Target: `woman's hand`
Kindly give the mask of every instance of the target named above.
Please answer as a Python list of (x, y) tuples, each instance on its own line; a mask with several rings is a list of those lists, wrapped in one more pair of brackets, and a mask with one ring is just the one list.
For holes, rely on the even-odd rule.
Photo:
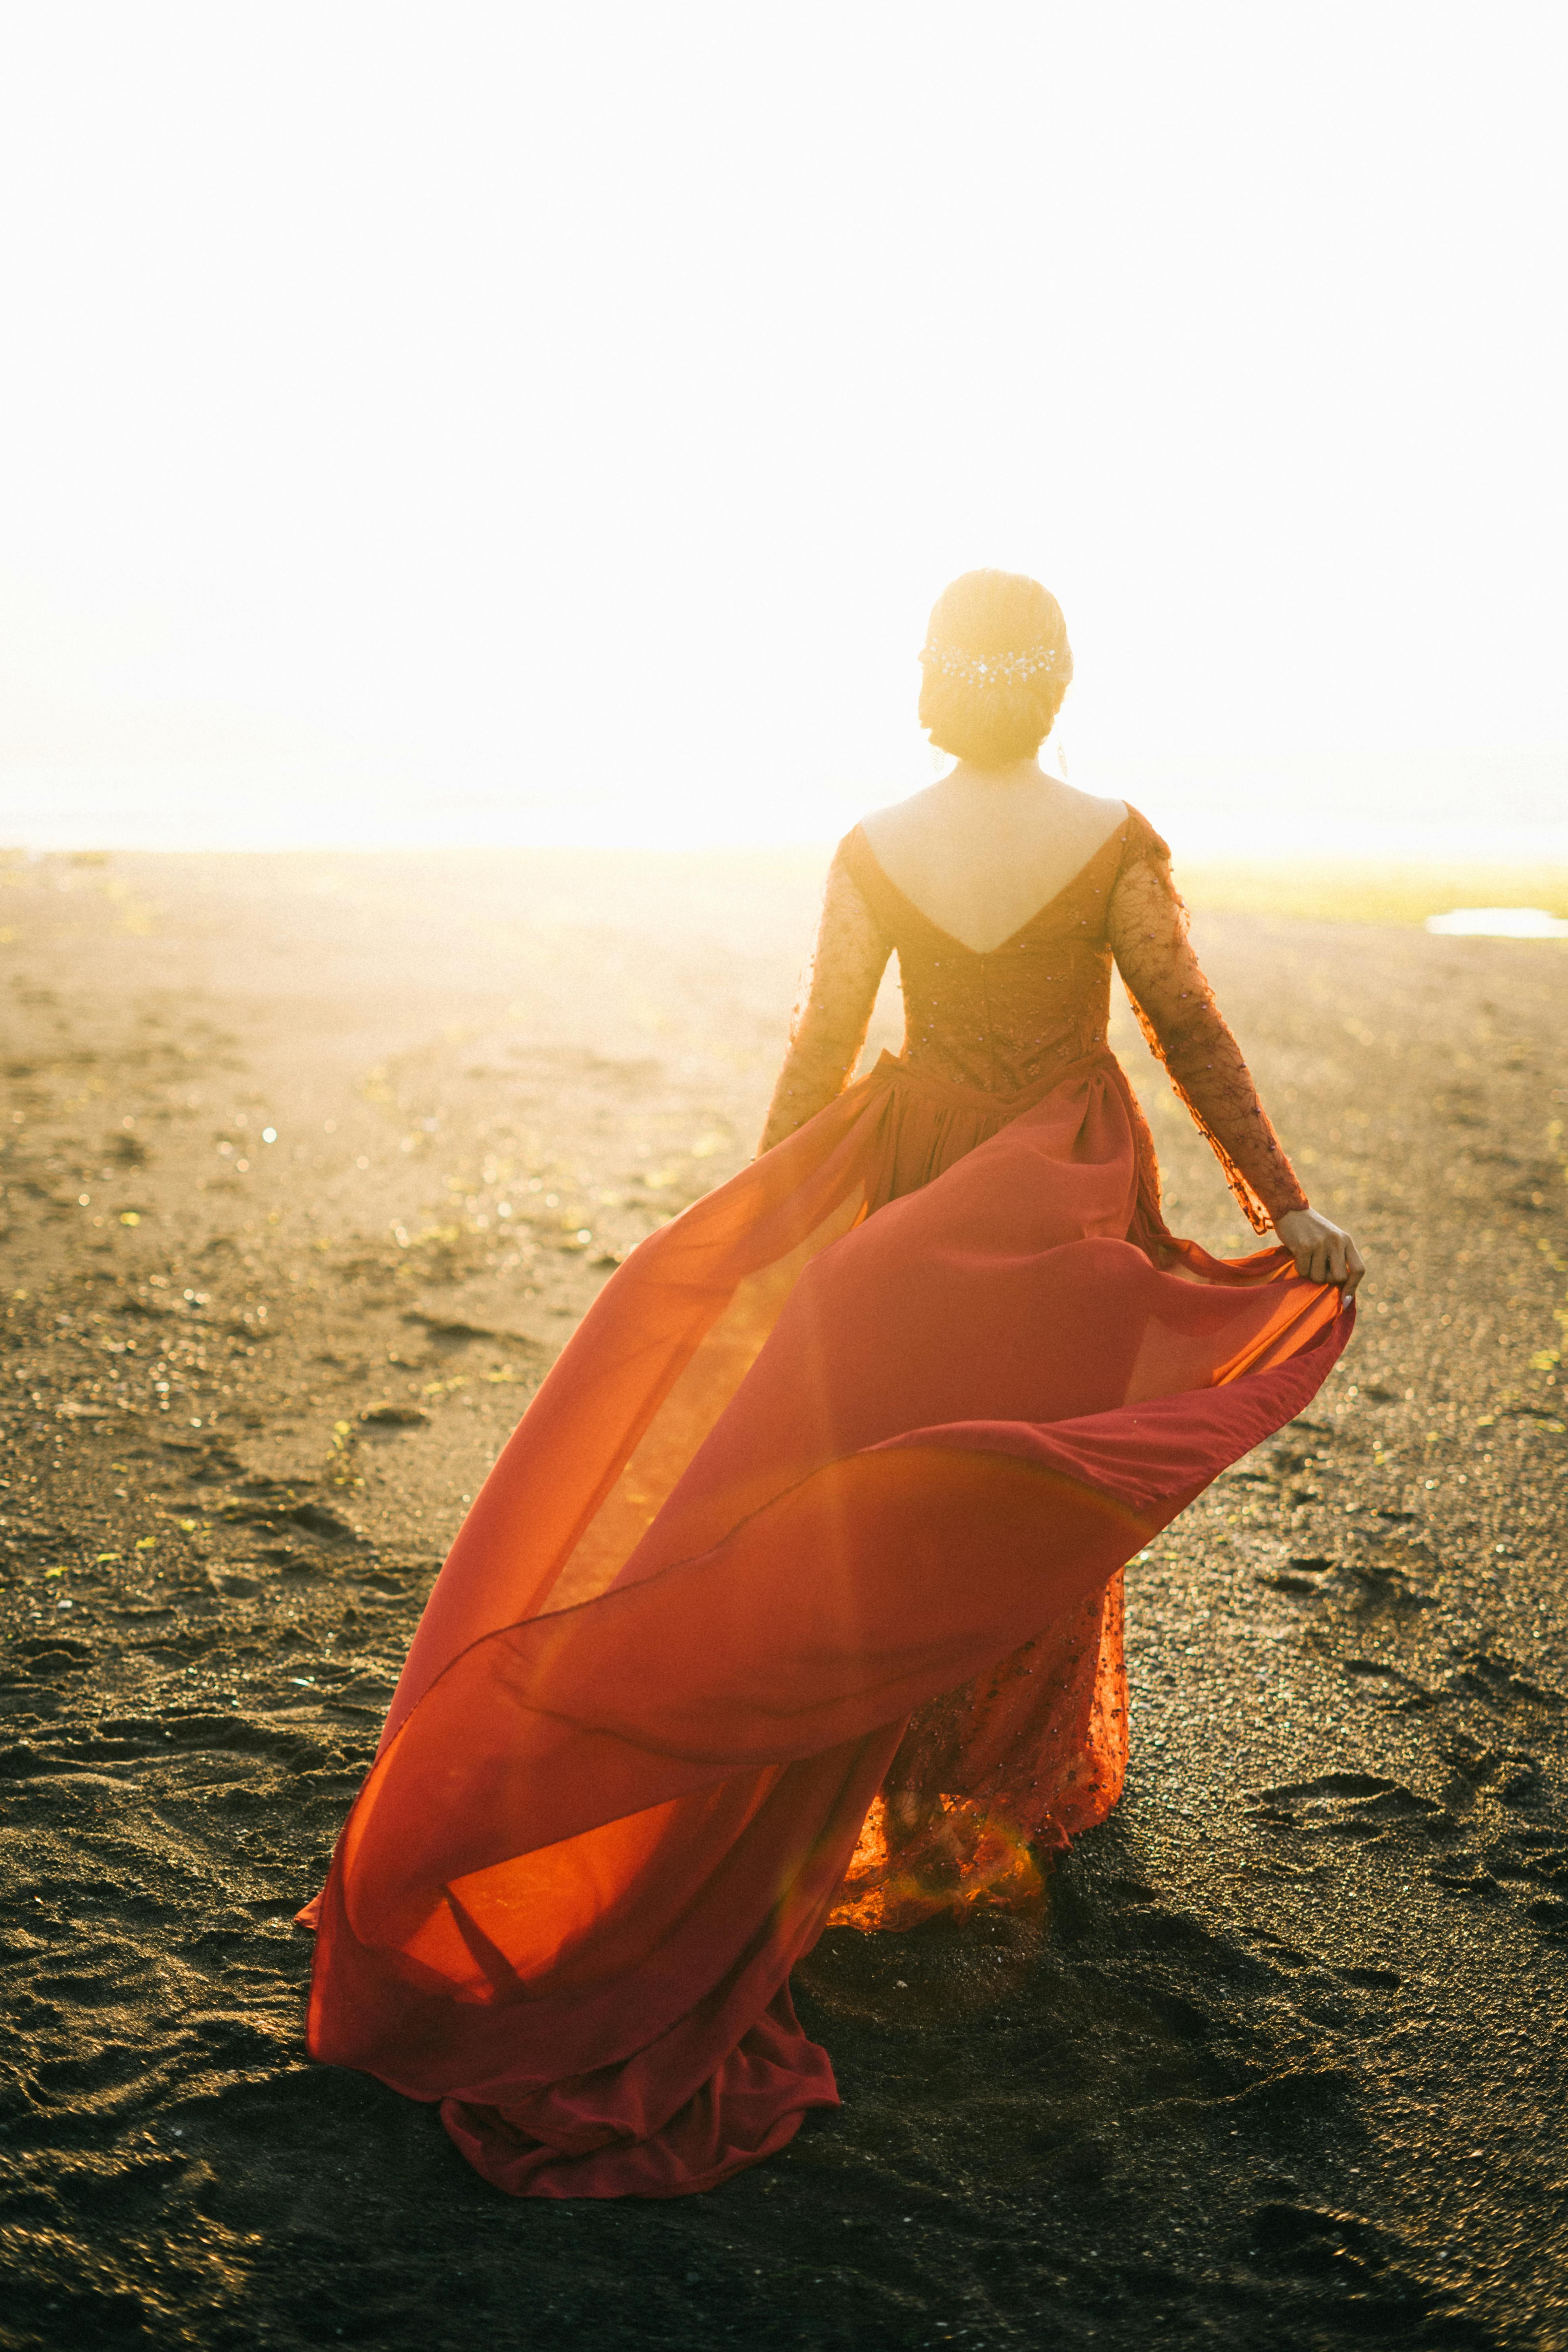
[(1294, 1259), (1297, 1272), (1302, 1278), (1320, 1283), (1333, 1283), (1341, 1288), (1342, 1303), (1350, 1303), (1365, 1271), (1363, 1260), (1350, 1234), (1320, 1213), (1309, 1207), (1275, 1219), (1275, 1233)]

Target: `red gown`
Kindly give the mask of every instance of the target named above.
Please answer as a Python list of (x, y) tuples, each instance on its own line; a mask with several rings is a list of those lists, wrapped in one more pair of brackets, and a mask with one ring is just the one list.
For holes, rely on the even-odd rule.
[[(787, 2142), (808, 2107), (837, 2103), (830, 2063), (795, 2021), (788, 1974), (830, 1919), (896, 1927), (943, 1907), (1026, 1895), (1042, 1853), (1104, 1816), (1119, 1795), (1127, 1748), (1120, 1570), (1215, 1474), (1305, 1408), (1350, 1334), (1334, 1290), (1300, 1281), (1282, 1249), (1221, 1262), (1164, 1227), (1152, 1139), (1105, 1035), (1113, 954), (1149, 1033), (1258, 1228), (1304, 1201), (1189, 949), (1163, 844), (1133, 811), (1069, 885), (996, 950), (976, 955), (933, 925), (888, 880), (858, 827), (833, 863), (816, 968), (769, 1126), (784, 1139), (640, 1245), (605, 1286), (529, 1408), (460, 1529), (417, 1630), (373, 1769), (344, 1827), (318, 1906), (310, 2047), (427, 2102), (483, 2175), (512, 2194), (668, 2196), (709, 2188)], [(882, 966), (897, 951), (909, 1023), (904, 1050), (850, 1085)]]

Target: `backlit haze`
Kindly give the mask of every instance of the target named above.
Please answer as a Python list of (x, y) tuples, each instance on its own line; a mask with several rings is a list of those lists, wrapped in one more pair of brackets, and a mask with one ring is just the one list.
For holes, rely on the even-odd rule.
[(1179, 845), (1205, 854), (1568, 856), (1562, 239), (1568, 14), (1554, 5), (1051, 5), (1051, 0), (617, 5), (97, 5), (12, 9), (0, 45), (0, 841), (31, 847), (816, 843), (938, 771), (912, 718), (925, 612), (949, 576), (983, 562), (1035, 572), (1064, 603), (1079, 671), (1058, 730), (1074, 782), (1133, 796)]

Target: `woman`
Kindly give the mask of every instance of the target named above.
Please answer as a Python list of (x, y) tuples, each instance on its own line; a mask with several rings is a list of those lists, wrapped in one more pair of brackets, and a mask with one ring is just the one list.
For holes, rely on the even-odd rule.
[[(834, 858), (810, 980), (756, 1161), (644, 1243), (605, 1286), (536, 1397), (463, 1525), (417, 1631), (372, 1772), (344, 1829), (319, 1906), (310, 2048), (429, 2102), (482, 2174), (517, 2195), (672, 2195), (710, 2187), (787, 2142), (806, 2108), (837, 2101), (829, 2063), (795, 2021), (788, 1974), (830, 1919), (882, 1927), (976, 1903), (1027, 1900), (1038, 1864), (1116, 1801), (1126, 1756), (1120, 1570), (1225, 1466), (1303, 1410), (1347, 1339), (1362, 1262), (1347, 1234), (1307, 1205), (1189, 948), (1163, 844), (1136, 812), (1070, 791), (1037, 763), (1072, 673), (1060, 608), (1034, 581), (978, 572), (939, 599), (924, 654), (921, 723), (959, 764), (939, 785), (855, 828)], [(1105, 1038), (1110, 959), (1252, 1223), (1284, 1245), (1222, 1262), (1165, 1228), (1152, 1139)], [(881, 971), (896, 950), (909, 1023), (903, 1053), (851, 1084)]]

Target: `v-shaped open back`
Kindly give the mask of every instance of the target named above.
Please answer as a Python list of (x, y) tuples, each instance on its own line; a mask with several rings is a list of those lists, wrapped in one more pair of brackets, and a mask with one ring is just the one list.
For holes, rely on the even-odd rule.
[(1008, 936), (990, 949), (974, 950), (931, 919), (888, 876), (859, 825), (842, 843), (839, 856), (899, 961), (906, 1018), (905, 1059), (948, 1084), (1006, 1097), (1019, 1096), (1105, 1041), (1111, 959), (1105, 934), (1107, 905), (1127, 857), (1163, 846), (1144, 820), (1131, 811), (1073, 877)]
[(874, 849), (862, 824), (856, 826), (849, 838), (858, 842), (863, 861), (874, 868), (883, 886), (918, 922), (952, 946), (978, 958), (1006, 952), (1087, 882), (1099, 864), (1113, 847), (1119, 851), (1125, 839), (1132, 814), (1130, 809), (1079, 866), (1053, 894), (1037, 905), (1015, 929), (987, 948), (978, 948), (956, 935), (934, 919), (893, 879)]

